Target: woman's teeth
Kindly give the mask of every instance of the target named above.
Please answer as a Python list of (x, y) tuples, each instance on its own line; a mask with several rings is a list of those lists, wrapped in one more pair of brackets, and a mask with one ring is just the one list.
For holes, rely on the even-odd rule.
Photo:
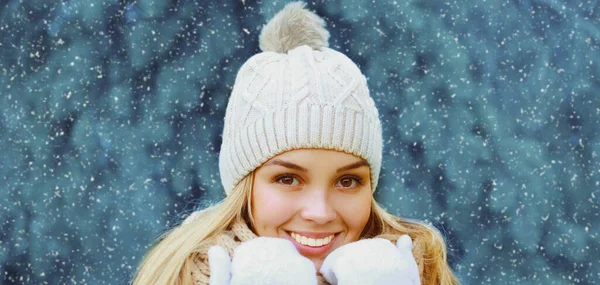
[(303, 245), (305, 245), (313, 247), (319, 247), (328, 244), (334, 238), (333, 234), (327, 237), (319, 239), (307, 238), (309, 237), (302, 236), (293, 232), (292, 231), (291, 235), (297, 242)]

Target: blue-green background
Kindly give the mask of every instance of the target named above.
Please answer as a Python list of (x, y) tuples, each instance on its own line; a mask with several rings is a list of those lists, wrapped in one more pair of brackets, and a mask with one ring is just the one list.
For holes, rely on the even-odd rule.
[[(380, 113), (384, 132), (384, 161), (377, 199), (392, 213), (431, 222), (443, 232), (449, 244), (449, 262), (463, 284), (600, 284), (599, 243), (600, 169), (600, 4), (596, 1), (521, 0), (503, 1), (406, 1), (313, 1), (307, 6), (325, 18), (331, 33), (330, 46), (350, 56), (363, 70)], [(224, 111), (238, 69), (246, 59), (258, 52), (258, 38), (261, 27), (286, 1), (181, 1), (173, 0), (69, 1), (1, 0), (0, 5), (0, 284), (126, 284), (154, 239), (180, 219), (182, 214), (223, 198), (217, 164)]]

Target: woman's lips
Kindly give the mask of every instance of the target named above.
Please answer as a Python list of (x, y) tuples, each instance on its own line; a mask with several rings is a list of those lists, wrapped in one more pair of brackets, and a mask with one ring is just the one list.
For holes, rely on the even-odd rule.
[[(324, 256), (331, 251), (339, 236), (339, 233), (335, 233), (333, 239), (327, 244), (321, 246), (317, 246), (313, 247), (312, 246), (304, 245), (298, 242), (291, 236), (291, 232), (287, 232), (286, 238), (291, 241), (300, 253), (305, 256), (308, 257)], [(311, 233), (313, 234), (308, 233), (300, 234), (303, 232), (295, 232), (295, 233), (314, 238), (321, 238), (329, 236), (334, 233)]]
[(323, 238), (336, 234), (336, 232), (330, 232), (316, 233), (310, 232), (292, 231), (288, 231), (288, 234), (292, 235), (291, 234), (292, 232), (308, 238), (312, 238), (316, 239)]

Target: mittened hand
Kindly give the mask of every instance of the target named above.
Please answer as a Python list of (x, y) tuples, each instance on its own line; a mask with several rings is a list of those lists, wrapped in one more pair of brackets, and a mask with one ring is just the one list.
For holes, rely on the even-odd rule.
[(209, 285), (229, 285), (231, 276), (231, 261), (228, 253), (226, 249), (220, 246), (212, 246), (208, 252), (208, 258), (209, 262), (210, 274)]
[(420, 280), (419, 271), (416, 262), (412, 253), (412, 241), (408, 235), (401, 235), (395, 245), (388, 240), (380, 238), (366, 239), (347, 244), (331, 252), (325, 259), (321, 267), (320, 272), (327, 281), (332, 284), (348, 285), (361, 284), (375, 284), (379, 285), (396, 284), (420, 285)]
[[(290, 241), (281, 238), (259, 237), (242, 243), (234, 250), (233, 258), (229, 267), (221, 252), (216, 247), (212, 247), (209, 251), (209, 264), (211, 272), (210, 285), (253, 285), (257, 284), (266, 285), (284, 284), (297, 285), (313, 285), (317, 284), (316, 272), (313, 262), (301, 255)], [(230, 275), (229, 283), (221, 283), (227, 281)], [(222, 265), (223, 268), (215, 268)]]

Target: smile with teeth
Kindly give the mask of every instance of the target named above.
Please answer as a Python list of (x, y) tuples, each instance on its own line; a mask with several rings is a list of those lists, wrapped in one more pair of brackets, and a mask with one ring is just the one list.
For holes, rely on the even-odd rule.
[(319, 247), (328, 244), (334, 238), (334, 234), (331, 235), (327, 237), (319, 239), (315, 239), (303, 236), (300, 235), (293, 232), (291, 232), (291, 236), (299, 243), (303, 245), (314, 247)]

